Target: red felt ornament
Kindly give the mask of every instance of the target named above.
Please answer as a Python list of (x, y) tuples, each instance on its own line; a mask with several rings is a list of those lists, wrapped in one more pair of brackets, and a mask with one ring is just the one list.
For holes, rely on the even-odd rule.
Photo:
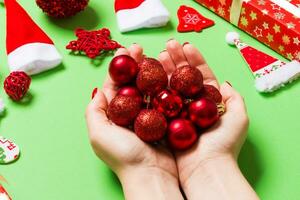
[(110, 31), (109, 29), (104, 28), (99, 30), (93, 31), (89, 31), (82, 29), (76, 29), (75, 33), (78, 39), (70, 42), (66, 47), (66, 49), (72, 50), (74, 52), (84, 52), (88, 57), (93, 59), (102, 54), (103, 52), (112, 51), (122, 47), (120, 44), (113, 40), (111, 40)]
[(36, 0), (37, 5), (46, 13), (50, 16), (53, 17), (59, 18), (63, 18), (72, 16), (85, 9), (87, 6), (89, 2), (89, 0), (43, 0)]
[(194, 9), (190, 7), (185, 6), (181, 6), (178, 11), (177, 16), (178, 14), (179, 24), (176, 31), (181, 32), (190, 32), (192, 31), (201, 32), (203, 28), (204, 29), (210, 27), (214, 25), (214, 21), (211, 20), (203, 16), (198, 12)]
[(140, 92), (139, 91), (136, 87), (130, 86), (124, 86), (126, 87), (122, 87), (118, 92), (117, 95), (119, 95), (128, 96), (133, 98), (138, 102), (142, 103), (143, 99)]
[(4, 89), (8, 96), (15, 101), (20, 101), (25, 95), (28, 91), (31, 83), (31, 78), (25, 72), (19, 71), (15, 71), (17, 72), (13, 72), (5, 79), (4, 84)]
[(217, 103), (221, 103), (222, 101), (222, 96), (218, 89), (215, 87), (211, 85), (204, 84), (203, 88), (201, 92), (200, 97), (204, 97), (208, 99), (212, 100)]
[(189, 115), (192, 122), (193, 122), (201, 128), (207, 128), (211, 126), (216, 123), (219, 119), (219, 115), (217, 106), (215, 102), (209, 99), (205, 98), (201, 98), (197, 100), (192, 102), (189, 107)]
[(167, 126), (167, 122), (164, 116), (159, 112), (155, 110), (151, 109), (152, 110), (142, 110), (138, 116), (137, 117), (134, 124), (134, 129), (137, 136), (142, 140), (146, 142), (154, 142), (158, 141), (163, 138), (166, 132)]
[(107, 115), (110, 120), (116, 124), (122, 126), (129, 126), (134, 120), (136, 116), (137, 116), (141, 109), (141, 103), (137, 101), (136, 100), (135, 98), (128, 96), (118, 95), (113, 99), (109, 105), (107, 112)]
[(153, 99), (152, 104), (154, 108), (165, 115), (166, 117), (171, 118), (178, 116), (178, 115), (181, 111), (183, 106), (183, 102), (181, 98), (177, 92), (173, 90), (164, 90), (161, 92)]
[(197, 68), (189, 66), (182, 66), (184, 67), (177, 68), (173, 73), (170, 80), (170, 87), (175, 90), (179, 92), (184, 96), (190, 98), (192, 98), (198, 95), (203, 87), (203, 77), (201, 72)]
[(168, 142), (173, 149), (178, 150), (185, 150), (191, 147), (197, 140), (198, 136), (196, 130), (196, 129), (193, 124), (189, 121), (185, 119), (178, 119), (171, 121), (171, 122), (168, 127)]
[(109, 72), (110, 76), (114, 82), (116, 82), (117, 85), (123, 85), (129, 83), (135, 79), (138, 72), (138, 65), (136, 61), (131, 57), (127, 55), (119, 55), (121, 56), (116, 56), (111, 62), (109, 68)]

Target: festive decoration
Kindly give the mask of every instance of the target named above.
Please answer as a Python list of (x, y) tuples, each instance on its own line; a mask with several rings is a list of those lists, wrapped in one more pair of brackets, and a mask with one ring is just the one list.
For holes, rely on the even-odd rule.
[(216, 1), (209, 0), (196, 0), (197, 2), (206, 7), (228, 21), (235, 25), (240, 29), (244, 31), (290, 60), (300, 60), (300, 20), (299, 22), (300, 14), (300, 9), (294, 1), (288, 0), (214, 0)]
[(131, 1), (125, 0), (115, 0), (115, 10), (119, 28), (121, 32), (126, 32), (135, 30), (143, 28), (148, 28), (165, 26), (169, 20), (170, 16), (168, 11), (165, 7), (160, 0), (129, 0)]
[(201, 90), (203, 87), (203, 77), (201, 71), (196, 68), (188, 66), (182, 66), (184, 67), (177, 68), (173, 74), (172, 75), (170, 82), (170, 87), (175, 90), (179, 92), (184, 96), (192, 98), (199, 94)]
[(144, 67), (140, 64), (140, 72), (139, 72), (137, 77), (136, 84), (138, 88), (142, 93), (146, 95), (153, 96), (157, 94), (163, 90), (168, 86), (168, 78), (167, 73), (166, 73), (161, 65), (152, 65), (152, 67)]
[(219, 118), (218, 110), (217, 107), (216, 103), (211, 100), (204, 98), (199, 98), (201, 99), (192, 102), (189, 107), (189, 115), (192, 122), (193, 122), (201, 128), (207, 128), (211, 126), (217, 122)]
[(142, 105), (143, 99), (140, 92), (139, 91), (136, 87), (128, 86), (124, 86), (126, 87), (122, 87), (118, 92), (117, 95), (129, 96), (130, 97), (134, 98), (136, 102), (140, 102)]
[(177, 15), (179, 20), (179, 24), (177, 28), (177, 31), (180, 32), (189, 32), (193, 31), (200, 32), (204, 29), (210, 27), (214, 25), (214, 21), (211, 20), (202, 16), (199, 12), (194, 9), (190, 7), (184, 6), (180, 6), (179, 11), (178, 9)]
[(0, 200), (13, 200), (11, 198), (6, 191), (2, 185), (0, 183)]
[(255, 78), (255, 83), (256, 89), (260, 92), (271, 92), (298, 78), (300, 75), (300, 63), (296, 60), (289, 63), (285, 63), (258, 50), (246, 44), (241, 41), (238, 34), (234, 32), (231, 32), (226, 35), (226, 40), (228, 44), (235, 45), (239, 50), (243, 57), (247, 63)]
[(168, 127), (168, 142), (173, 149), (178, 150), (185, 150), (191, 147), (197, 140), (198, 136), (195, 128), (193, 124), (189, 121), (185, 119), (177, 119), (172, 121)]
[(151, 68), (154, 66), (161, 66), (163, 69), (163, 67), (159, 61), (153, 58), (152, 58), (147, 57), (143, 58), (141, 62), (138, 65), (140, 69)]
[(25, 95), (28, 91), (31, 83), (31, 78), (24, 72), (13, 72), (5, 79), (4, 84), (4, 89), (7, 94), (12, 100), (16, 101), (20, 101)]
[(59, 65), (62, 59), (60, 54), (59, 54), (52, 41), (44, 32), (30, 17), (23, 8), (19, 5), (18, 1), (14, 0), (5, 0), (7, 23), (6, 43), (8, 58), (8, 64), (11, 71), (23, 71), (30, 75), (36, 74), (53, 68)]
[(37, 5), (43, 10), (43, 12), (47, 13), (49, 16), (59, 18), (63, 18), (70, 17), (85, 9), (87, 6), (89, 2), (89, 0), (50, 0), (52, 1), (46, 0), (36, 0)]
[(5, 112), (5, 106), (4, 102), (2, 98), (0, 98), (0, 116), (4, 114), (3, 113)]
[(135, 98), (127, 96), (119, 95), (113, 99), (109, 105), (107, 112), (108, 118), (116, 124), (122, 126), (127, 126), (131, 125), (136, 116), (138, 115), (141, 109), (141, 103), (137, 101), (136, 100)]
[(89, 31), (82, 29), (76, 29), (75, 32), (77, 39), (78, 40), (71, 41), (66, 47), (66, 49), (68, 49), (74, 52), (80, 52), (78, 53), (84, 52), (89, 58), (93, 59), (105, 52), (115, 50), (121, 47), (123, 47), (115, 41), (111, 40), (111, 36), (110, 31), (109, 29), (104, 28), (99, 30), (93, 31)]
[(118, 85), (123, 85), (129, 83), (135, 79), (138, 72), (138, 65), (135, 60), (131, 57), (127, 55), (119, 55), (121, 56), (116, 56), (111, 62), (109, 68), (110, 77), (111, 77), (114, 82)]
[(204, 84), (203, 88), (201, 92), (200, 97), (204, 97), (208, 99), (212, 100), (216, 103), (221, 103), (222, 101), (222, 96), (219, 91), (218, 89), (211, 85)]
[(134, 124), (134, 129), (137, 136), (141, 139), (146, 142), (154, 142), (158, 141), (163, 138), (166, 132), (167, 126), (167, 122), (164, 116), (159, 112), (155, 110), (142, 110), (138, 116), (137, 117)]
[(7, 164), (12, 162), (18, 159), (20, 154), (20, 150), (18, 146), (16, 144), (9, 140), (1, 136), (0, 137), (0, 164)]
[(167, 117), (170, 118), (178, 116), (179, 112), (180, 113), (183, 106), (183, 102), (181, 98), (177, 93), (176, 91), (170, 90), (164, 90), (156, 96), (153, 100), (152, 104), (155, 109), (163, 114)]

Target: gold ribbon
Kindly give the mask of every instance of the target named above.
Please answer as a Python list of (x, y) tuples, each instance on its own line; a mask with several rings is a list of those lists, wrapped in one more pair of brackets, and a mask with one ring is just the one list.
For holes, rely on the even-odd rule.
[(236, 26), (238, 26), (239, 21), (241, 13), (243, 2), (243, 0), (233, 0), (232, 3), (230, 10), (230, 22)]
[(0, 175), (0, 182), (4, 182), (7, 183), (7, 181), (4, 177)]

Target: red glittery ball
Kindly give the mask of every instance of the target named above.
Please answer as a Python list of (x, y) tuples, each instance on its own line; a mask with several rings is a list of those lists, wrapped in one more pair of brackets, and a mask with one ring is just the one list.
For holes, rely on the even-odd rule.
[(173, 74), (172, 75), (170, 82), (170, 87), (175, 90), (179, 92), (185, 97), (187, 97), (192, 98), (199, 94), (201, 90), (203, 87), (203, 77), (201, 71), (196, 68), (189, 66), (184, 66), (175, 70)]
[(20, 101), (25, 95), (28, 91), (31, 83), (31, 78), (25, 72), (17, 71), (15, 72), (13, 72), (5, 79), (4, 84), (4, 89), (8, 96), (15, 101)]
[(158, 141), (163, 138), (166, 132), (167, 126), (167, 122), (164, 116), (160, 112), (150, 109), (152, 110), (142, 110), (138, 116), (137, 117), (134, 124), (134, 129), (137, 136), (142, 140), (146, 142), (154, 142)]
[(116, 56), (111, 62), (109, 68), (109, 72), (110, 76), (115, 83), (120, 86), (121, 85), (123, 85), (129, 83), (135, 79), (138, 72), (138, 65), (136, 61), (131, 57), (127, 55), (119, 55), (121, 56)]
[(161, 92), (153, 99), (152, 104), (154, 108), (165, 115), (166, 117), (171, 118), (178, 116), (178, 115), (181, 111), (183, 106), (183, 102), (181, 98), (177, 92), (173, 90), (164, 90)]
[(107, 112), (107, 115), (110, 120), (116, 124), (120, 126), (126, 126), (131, 125), (135, 118), (137, 116), (141, 109), (141, 103), (137, 101), (136, 100), (135, 98), (128, 96), (118, 95), (113, 99), (109, 105)]
[(198, 137), (196, 129), (192, 123), (188, 120), (184, 119), (178, 119), (171, 121), (171, 122), (168, 127), (168, 142), (173, 149), (180, 150), (185, 150), (189, 148), (196, 142)]
[(205, 83), (201, 92), (200, 97), (204, 97), (208, 99), (212, 100), (217, 103), (221, 103), (222, 101), (222, 96), (218, 89), (215, 87), (211, 85), (207, 85)]
[(193, 122), (201, 128), (207, 128), (215, 124), (219, 119), (219, 115), (217, 106), (215, 102), (209, 99), (205, 98), (201, 98), (197, 100), (192, 102), (189, 106), (189, 116), (192, 122)]
[(59, 18), (63, 18), (72, 16), (85, 9), (87, 6), (89, 2), (89, 0), (36, 0), (37, 5), (43, 10), (43, 12), (47, 13), (49, 16)]
[(132, 86), (124, 86), (126, 87), (122, 87), (118, 92), (117, 95), (119, 95), (128, 96), (133, 98), (138, 102), (142, 103), (143, 99), (141, 94), (137, 88)]
[(159, 61), (153, 58), (146, 57), (144, 58), (143, 58), (141, 62), (138, 65), (140, 69), (152, 68), (150, 67), (154, 66), (161, 66), (163, 69), (163, 67)]
[(146, 95), (153, 96), (157, 94), (163, 90), (168, 86), (168, 77), (162, 66), (160, 64), (153, 65), (150, 67), (142, 67), (139, 72), (137, 77), (136, 84), (138, 88), (142, 93)]

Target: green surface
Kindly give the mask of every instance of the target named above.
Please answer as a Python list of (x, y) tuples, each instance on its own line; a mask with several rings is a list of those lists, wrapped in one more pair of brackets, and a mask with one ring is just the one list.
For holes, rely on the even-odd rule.
[[(255, 91), (253, 78), (237, 50), (228, 46), (223, 39), (228, 30), (237, 30), (231, 25), (219, 18), (209, 11), (190, 0), (163, 0), (172, 15), (171, 23), (165, 28), (138, 31), (124, 34), (118, 32), (113, 9), (113, 0), (91, 0), (90, 5), (86, 11), (71, 19), (65, 20), (53, 20), (45, 16), (35, 4), (34, 0), (19, 0), (34, 19), (53, 39), (64, 58), (63, 64), (57, 69), (34, 77), (30, 91), (33, 97), (32, 101), (26, 105), (14, 103), (8, 99), (1, 89), (1, 94), (7, 105), (7, 116), (1, 121), (0, 130), (1, 134), (15, 141), (21, 147), (22, 156), (16, 163), (5, 166), (0, 166), (0, 173), (6, 177), (11, 185), (6, 185), (14, 200), (64, 200), (95, 199), (114, 200), (123, 199), (122, 189), (113, 173), (100, 161), (94, 155), (88, 141), (84, 117), (85, 108), (89, 101), (93, 88), (102, 84), (111, 57), (107, 57), (93, 64), (87, 57), (73, 56), (64, 48), (67, 43), (74, 38), (73, 29), (80, 26), (91, 29), (106, 27), (110, 28), (114, 39), (127, 46), (135, 42), (144, 46), (147, 55), (156, 57), (164, 47), (165, 42), (170, 38), (175, 38), (182, 42), (188, 41), (194, 44), (201, 50), (221, 82), (228, 80), (245, 98), (248, 108), (251, 121), (248, 139), (241, 154), (240, 163), (244, 173), (262, 199), (275, 200), (287, 199), (292, 200), (300, 198), (300, 174), (299, 170), (300, 160), (300, 137), (299, 133), (300, 127), (299, 119), (300, 85), (299, 81), (271, 95), (261, 95)], [(176, 11), (181, 4), (186, 4), (198, 9), (204, 15), (215, 20), (216, 25), (199, 33), (190, 33), (180, 34), (176, 32)], [(8, 72), (5, 49), (5, 16), (4, 7), (0, 6), (0, 66), (0, 80), (2, 83)], [(264, 51), (280, 58), (277, 54), (245, 34), (241, 33), (243, 39), (248, 43)]]

